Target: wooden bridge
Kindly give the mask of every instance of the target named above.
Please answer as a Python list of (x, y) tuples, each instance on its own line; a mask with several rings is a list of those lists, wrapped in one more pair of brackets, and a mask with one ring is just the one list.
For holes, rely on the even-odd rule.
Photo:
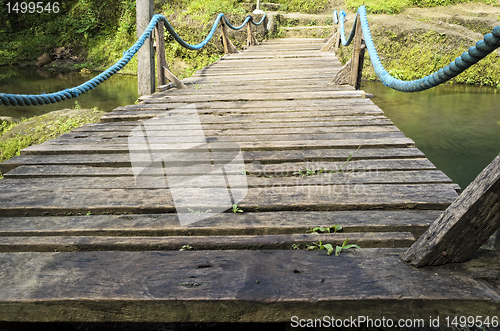
[[(269, 41), (223, 58), (182, 82), (189, 88), (177, 90), (171, 83), (149, 97), (142, 97), (139, 104), (120, 107), (102, 118), (102, 123), (87, 125), (55, 139), (23, 150), (20, 155), (0, 165), (5, 177), (0, 183), (0, 321), (267, 322), (290, 322), (292, 316), (316, 319), (326, 315), (341, 318), (362, 315), (372, 318), (423, 319), (451, 316), (498, 316), (500, 301), (498, 285), (497, 253), (482, 250), (467, 263), (417, 269), (402, 261), (402, 255), (457, 197), (458, 186), (438, 170), (363, 92), (348, 86), (326, 85), (342, 67), (332, 52), (320, 52), (322, 39), (286, 39)], [(169, 188), (139, 185), (134, 176), (129, 139), (133, 130), (147, 122), (154, 136), (190, 149), (192, 122), (164, 128), (160, 119), (169, 117), (168, 113), (189, 105), (195, 105), (207, 142), (234, 142), (241, 148), (245, 168), (228, 175), (246, 177), (248, 188), (245, 198), (229, 211), (182, 227)], [(315, 241), (340, 246), (348, 237), (348, 244), (358, 244), (362, 249), (342, 251), (339, 256), (327, 255), (326, 250), (304, 250)], [(173, 176), (189, 176), (193, 157), (171, 164)], [(343, 231), (335, 233), (307, 233), (312, 227), (342, 225)], [(162, 145), (156, 141), (149, 148), (162, 152)], [(192, 195), (193, 209), (204, 203)], [(200, 188), (211, 189), (211, 182), (200, 182)]]

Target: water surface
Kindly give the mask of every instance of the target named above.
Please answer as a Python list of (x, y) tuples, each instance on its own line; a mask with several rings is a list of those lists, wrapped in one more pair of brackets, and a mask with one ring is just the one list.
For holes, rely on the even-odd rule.
[(363, 82), (362, 89), (374, 95), (373, 100), (405, 135), (415, 141), (416, 145), (436, 167), (444, 172), (464, 189), (500, 152), (500, 96), (496, 88), (461, 85), (442, 85), (427, 91), (411, 93), (399, 92), (386, 87), (381, 82)]
[[(54, 104), (39, 106), (2, 106), (0, 103), (0, 116), (7, 116), (19, 118), (28, 118), (47, 113), (51, 111), (67, 108), (75, 108), (75, 100), (81, 108), (92, 108), (97, 106), (101, 110), (107, 112), (111, 111), (117, 107), (135, 103), (138, 97), (137, 88), (137, 77), (132, 75), (124, 75), (118, 74), (113, 76), (92, 90), (76, 98), (59, 102)], [(51, 93), (77, 86), (96, 76), (99, 73), (93, 73), (89, 75), (83, 75), (79, 72), (58, 72), (41, 68), (37, 69), (31, 68), (24, 68), (4, 66), (0, 68), (0, 93), (25, 94), (32, 94)]]

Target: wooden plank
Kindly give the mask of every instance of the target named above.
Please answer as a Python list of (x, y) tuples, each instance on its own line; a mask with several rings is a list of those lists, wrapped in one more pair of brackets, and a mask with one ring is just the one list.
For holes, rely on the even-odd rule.
[[(242, 176), (239, 174), (228, 174), (227, 177), (231, 182), (236, 182), (231, 188), (242, 188), (247, 187), (254, 188), (277, 187), (312, 185), (377, 184), (410, 184), (433, 183), (453, 183), (445, 174), (440, 171), (435, 170), (433, 171), (404, 171), (347, 173), (323, 173), (309, 176), (277, 177), (270, 178), (268, 177), (247, 176), (243, 184), (236, 181)], [(77, 189), (127, 189), (150, 188), (150, 183), (145, 183), (137, 182), (133, 176), (118, 176), (108, 177), (80, 176), (78, 177), (63, 177), (16, 179), (7, 177), (4, 184), (15, 185), (32, 188), (43, 187), (59, 188), (70, 187)], [(211, 182), (208, 177), (201, 178), (197, 181), (191, 176), (184, 176), (180, 173), (176, 178), (177, 181), (182, 182), (190, 180), (190, 186), (203, 188), (214, 187), (226, 187), (226, 183)]]
[[(403, 138), (404, 134), (400, 131), (390, 132), (348, 132), (320, 134), (295, 134), (293, 135), (277, 133), (273, 135), (251, 135), (229, 136), (214, 136), (205, 138), (195, 134), (183, 134), (182, 131), (178, 131), (178, 136), (158, 136), (150, 132), (152, 136), (147, 138), (150, 144), (164, 144), (168, 145), (182, 143), (180, 144), (195, 143), (200, 142), (200, 138), (209, 142), (225, 142), (229, 141), (239, 143), (249, 142), (274, 141), (278, 142), (283, 141), (290, 141), (325, 140), (348, 139), (366, 139), (389, 138)], [(93, 144), (127, 144), (129, 139), (128, 135), (124, 134), (113, 135), (108, 133), (102, 135), (96, 134), (82, 135), (81, 133), (71, 134), (72, 133), (47, 141), (47, 144), (82, 144), (86, 143)]]
[[(240, 150), (247, 151), (254, 150), (258, 151), (281, 150), (306, 149), (341, 148), (350, 149), (355, 149), (362, 145), (365, 148), (392, 148), (415, 147), (414, 142), (408, 138), (390, 138), (358, 139), (355, 138), (351, 139), (321, 140), (289, 141), (263, 142), (239, 142)], [(144, 151), (143, 144), (75, 144), (67, 145), (63, 144), (41, 143), (43, 144), (31, 146), (22, 150), (21, 155), (47, 154), (90, 154), (101, 153), (105, 154), (114, 153), (139, 153)], [(176, 151), (181, 151), (186, 149), (186, 144), (179, 143), (177, 144), (151, 144), (149, 147), (151, 152)], [(196, 151), (190, 146), (191, 150)]]
[[(19, 169), (14, 173), (10, 171), (22, 165), (82, 165), (96, 167), (112, 167), (110, 171), (118, 167), (131, 167), (128, 153), (115, 153), (113, 154), (95, 154), (90, 158), (86, 155), (73, 154), (59, 155), (23, 155), (17, 156), (0, 164), (0, 169), (6, 177), (11, 176), (38, 176), (45, 175), (52, 176), (58, 173), (45, 168), (27, 168), (23, 170)], [(313, 162), (317, 161), (330, 162), (339, 162), (335, 164), (330, 164), (330, 168), (338, 168), (347, 160), (348, 151), (341, 149), (296, 150), (276, 151), (243, 151), (243, 158), (246, 163), (256, 162), (267, 164), (286, 162)], [(420, 158), (424, 156), (417, 148), (389, 148), (387, 149), (361, 149), (356, 152), (349, 163), (348, 168), (353, 170), (366, 168), (367, 164), (361, 164), (361, 160), (372, 160), (371, 166), (375, 169), (390, 169), (391, 164), (399, 163), (398, 170), (405, 167), (413, 167), (418, 164), (419, 169), (433, 167), (431, 163), (427, 161), (418, 160), (408, 163), (400, 161), (407, 158)], [(62, 172), (61, 175), (69, 175), (78, 176), (83, 174), (90, 175), (83, 169)], [(401, 159), (399, 161), (390, 163), (392, 159)], [(198, 156), (197, 160), (204, 161), (202, 157)], [(104, 169), (96, 169), (96, 173)], [(380, 158), (385, 160), (376, 160)], [(83, 171), (80, 175), (79, 171)]]
[(171, 95), (160, 98), (153, 98), (141, 99), (145, 103), (151, 103), (186, 102), (192, 103), (193, 102), (222, 101), (232, 101), (239, 100), (243, 101), (256, 100), (285, 100), (308, 99), (332, 99), (339, 98), (343, 99), (352, 98), (364, 98), (365, 96), (363, 91), (313, 91), (309, 92), (269, 93), (250, 94), (246, 94), (242, 93), (238, 94), (224, 94), (214, 95), (210, 94), (202, 95)]
[(398, 232), (411, 231), (416, 238), (421, 235), (435, 219), (441, 215), (443, 211), (427, 210), (374, 211), (312, 211), (308, 212), (294, 211), (284, 211), (253, 213), (228, 213), (218, 214), (206, 219), (180, 227), (177, 214), (123, 215), (97, 215), (52, 217), (48, 216), (34, 217), (10, 217), (0, 218), (0, 237), (13, 236), (182, 236), (239, 235), (294, 234), (305, 233), (313, 227), (324, 226), (341, 225), (344, 233), (361, 232)]
[(2, 269), (0, 276), (0, 311), (3, 321), (34, 321), (141, 322), (290, 322), (291, 316), (313, 320), (323, 316), (331, 316), (335, 311), (335, 319), (349, 319), (355, 313), (375, 319), (416, 319), (428, 322), (429, 316), (444, 321), (447, 316), (495, 316), (500, 308), (498, 291), (479, 277), (492, 272), (491, 264), (499, 258), (497, 252), (482, 252), (478, 259), (462, 265), (462, 277), (457, 277), (457, 270), (445, 266), (433, 268), (431, 273), (425, 269), (416, 269), (402, 262), (400, 257), (404, 249), (360, 249), (355, 252), (344, 252), (339, 257), (329, 256), (323, 251), (307, 251), (299, 250), (148, 252), (0, 253)]
[[(303, 211), (314, 210), (361, 210), (382, 209), (386, 210), (403, 209), (433, 209), (444, 210), (457, 198), (453, 184), (377, 185), (364, 185), (305, 186), (295, 187), (249, 188), (245, 198), (239, 205), (241, 209), (249, 212), (281, 210), (299, 210)], [(34, 189), (12, 185), (6, 181), (1, 181), (0, 185), (3, 195), (1, 200), (3, 216), (44, 216), (83, 215), (89, 212), (96, 214), (154, 213), (175, 212), (175, 207), (169, 189), (100, 189), (44, 188)], [(203, 197), (227, 193), (227, 188), (183, 189), (184, 196), (191, 196), (182, 200), (184, 207), (196, 210), (206, 210), (214, 208)], [(233, 189), (233, 194), (243, 194), (247, 190)]]
[[(42, 156), (16, 157), (12, 159), (20, 158), (20, 161), (14, 161), (4, 166), (4, 177), (8, 178), (70, 176), (74, 177), (97, 176), (132, 176), (132, 171), (128, 155), (112, 154), (100, 158), (90, 159), (84, 155)], [(425, 159), (417, 160), (356, 160), (344, 165), (345, 161), (335, 162), (318, 162), (301, 160), (294, 163), (284, 163), (277, 165), (271, 164), (276, 162), (272, 157), (264, 161), (255, 161), (246, 158), (246, 162), (254, 162), (245, 165), (247, 173), (251, 175), (268, 177), (289, 176), (306, 168), (315, 170), (322, 168), (326, 171), (337, 171), (342, 167), (342, 171), (369, 173), (381, 171), (435, 170), (435, 166), (429, 161)], [(186, 174), (193, 173), (185, 166), (178, 169), (178, 174)], [(120, 156), (115, 159), (112, 155)]]
[(445, 212), (441, 217), (434, 222), (426, 233), (404, 255), (404, 260), (417, 267), (428, 265), (438, 265), (453, 262), (463, 262), (468, 260), (480, 247), (500, 226), (500, 153), (477, 177)]
[(321, 242), (340, 246), (347, 239), (365, 248), (399, 248), (408, 247), (415, 242), (414, 236), (408, 232), (378, 232), (374, 233), (368, 232), (356, 233), (316, 234), (253, 235), (225, 236), (182, 236), (152, 237), (142, 236), (138, 237), (80, 236), (76, 237), (58, 236), (42, 236), (0, 237), (0, 253), (11, 252), (55, 252), (102, 251), (177, 251), (185, 245), (189, 245), (195, 250), (248, 250), (265, 249), (269, 250), (284, 249), (291, 249), (292, 245), (298, 245), (304, 248), (314, 242)]

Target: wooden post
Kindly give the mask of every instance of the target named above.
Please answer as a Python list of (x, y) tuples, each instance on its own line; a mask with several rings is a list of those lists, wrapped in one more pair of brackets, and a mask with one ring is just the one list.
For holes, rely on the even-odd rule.
[(365, 46), (363, 40), (363, 34), (360, 19), (358, 14), (356, 17), (356, 30), (354, 40), (352, 61), (351, 64), (351, 74), (350, 83), (356, 90), (360, 90), (360, 85), (364, 60)]
[[(328, 85), (349, 85), (353, 86), (356, 90), (360, 90), (360, 85), (364, 60), (365, 46), (363, 39), (361, 23), (358, 15), (356, 18), (356, 32), (353, 43), (353, 55), (340, 71), (339, 71)], [(336, 52), (338, 49), (340, 34), (340, 30), (338, 27), (336, 35)]]
[(257, 0), (256, 10), (260, 10), (260, 0)]
[(237, 49), (236, 48), (232, 43), (228, 37), (227, 25), (225, 23), (223, 18), (221, 21), (222, 34), (222, 38), (224, 49), (225, 54), (234, 53), (238, 53)]
[(428, 265), (439, 265), (451, 262), (463, 262), (468, 260), (480, 247), (500, 226), (500, 153), (478, 176), (428, 229), (410, 248), (403, 256), (403, 260), (417, 267)]
[(156, 42), (157, 72), (157, 76), (158, 86), (166, 85), (166, 79), (163, 68), (166, 67), (168, 68), (165, 56), (165, 51), (164, 28), (164, 21), (159, 21), (155, 28)]
[(248, 48), (250, 46), (257, 45), (258, 43), (253, 34), (251, 28), (251, 24), (249, 21), (247, 24), (247, 44)]
[(340, 46), (341, 35), (340, 34), (340, 19), (342, 18), (339, 18), (339, 21), (337, 25), (337, 33), (335, 42), (334, 51), (337, 54), (339, 46)]
[[(155, 64), (153, 42), (153, 38), (149, 37), (146, 41), (137, 54), (138, 62), (138, 93), (141, 95), (149, 95), (155, 92)], [(152, 19), (154, 7), (153, 6), (153, 0), (137, 0), (136, 5), (136, 13), (137, 35), (139, 38), (145, 30)]]

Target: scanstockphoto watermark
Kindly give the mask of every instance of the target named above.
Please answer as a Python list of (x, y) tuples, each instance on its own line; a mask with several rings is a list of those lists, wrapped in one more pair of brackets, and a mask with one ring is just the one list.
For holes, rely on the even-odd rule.
[[(168, 189), (171, 201), (174, 205), (181, 225), (186, 225), (197, 222), (223, 212), (238, 204), (246, 197), (248, 190), (247, 177), (238, 174), (238, 170), (244, 168), (243, 156), (239, 145), (232, 142), (219, 142), (214, 139), (205, 137), (199, 116), (195, 104), (166, 112), (161, 115), (143, 122), (132, 130), (128, 137), (129, 155), (136, 184), (139, 188)], [(169, 202), (165, 196), (165, 203)]]
[(382, 317), (383, 318), (372, 318), (368, 316), (353, 316), (346, 318), (336, 318), (332, 316), (325, 316), (321, 318), (313, 319), (305, 319), (294, 315), (291, 319), (291, 328), (303, 328), (307, 327), (324, 328), (358, 328), (362, 327), (375, 328), (392, 328), (396, 327), (405, 328), (422, 328), (426, 326), (426, 321), (423, 319), (394, 319)]

